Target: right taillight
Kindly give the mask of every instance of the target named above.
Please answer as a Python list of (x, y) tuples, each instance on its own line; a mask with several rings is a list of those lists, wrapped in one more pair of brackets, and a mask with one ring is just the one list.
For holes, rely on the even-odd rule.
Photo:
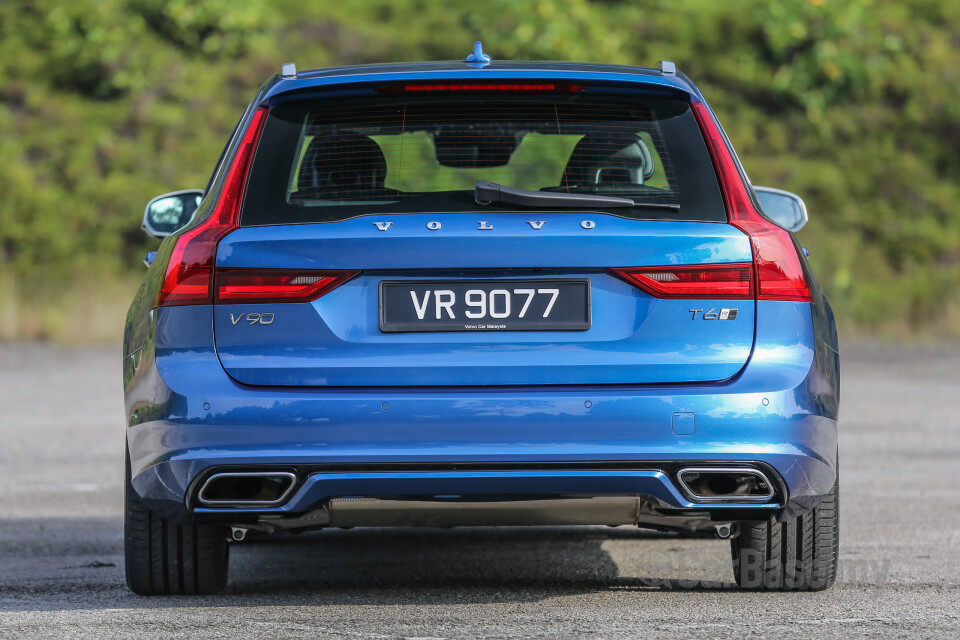
[(715, 165), (730, 223), (750, 236), (756, 273), (756, 299), (761, 300), (778, 300), (811, 302), (812, 298), (795, 244), (789, 232), (773, 223), (758, 212), (749, 196), (734, 159), (715, 121), (704, 103), (695, 101), (692, 107)]
[(750, 236), (753, 249), (756, 272), (756, 296), (758, 300), (813, 301), (793, 240), (788, 232), (769, 221), (740, 220), (730, 222)]
[(610, 268), (608, 272), (643, 290), (656, 298), (691, 299), (701, 298), (712, 299), (753, 299), (753, 265), (749, 263), (735, 263), (686, 266), (673, 266)]

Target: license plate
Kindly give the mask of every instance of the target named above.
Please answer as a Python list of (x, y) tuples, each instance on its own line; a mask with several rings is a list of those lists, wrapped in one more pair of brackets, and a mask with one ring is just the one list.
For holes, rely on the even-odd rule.
[(489, 332), (512, 331), (584, 331), (591, 327), (590, 296), (590, 282), (586, 280), (484, 280), (480, 281), (398, 282), (380, 282), (380, 329), (384, 332)]

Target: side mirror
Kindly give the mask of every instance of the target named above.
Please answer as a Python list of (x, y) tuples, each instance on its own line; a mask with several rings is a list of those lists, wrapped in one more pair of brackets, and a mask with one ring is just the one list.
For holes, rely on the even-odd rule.
[(186, 224), (190, 219), (200, 203), (204, 194), (202, 190), (193, 189), (167, 193), (154, 198), (146, 206), (141, 227), (149, 236), (161, 238), (170, 235)]
[(778, 189), (766, 187), (753, 187), (759, 200), (764, 214), (779, 226), (790, 231), (795, 232), (804, 227), (808, 221), (808, 216), (805, 204), (801, 198), (793, 193)]

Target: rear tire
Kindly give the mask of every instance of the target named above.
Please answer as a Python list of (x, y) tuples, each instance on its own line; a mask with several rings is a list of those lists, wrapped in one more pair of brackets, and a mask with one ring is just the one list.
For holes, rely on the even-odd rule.
[(827, 589), (834, 584), (837, 575), (839, 536), (838, 478), (834, 487), (823, 501), (809, 513), (783, 522), (772, 519), (759, 523), (741, 523), (739, 536), (731, 540), (733, 566), (736, 584), (745, 590), (816, 591)]
[(198, 524), (181, 525), (154, 514), (144, 505), (132, 487), (129, 456), (126, 465), (125, 520), (124, 534), (126, 583), (133, 592), (140, 595), (205, 595), (218, 593), (224, 589), (227, 583), (229, 551), (226, 526)]

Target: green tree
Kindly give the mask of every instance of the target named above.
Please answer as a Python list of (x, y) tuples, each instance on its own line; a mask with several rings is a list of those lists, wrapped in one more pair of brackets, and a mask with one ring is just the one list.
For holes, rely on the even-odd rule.
[(152, 195), (179, 188), (203, 186), (239, 113), (260, 83), (290, 59), (302, 68), (390, 61), (463, 58), (477, 37), (497, 59), (547, 59), (642, 65), (669, 58), (700, 84), (734, 142), (754, 182), (793, 190), (807, 199), (812, 223), (799, 235), (833, 301), (844, 330), (870, 334), (960, 334), (960, 119), (960, 4), (942, 0), (759, 1), (494, 0), (478, 5), (447, 5), (421, 0), (352, 0), (348, 3), (248, 2), (169, 0), (8, 0), (0, 5), (0, 214), (0, 336), (86, 337), (65, 330), (66, 307), (80, 300), (109, 309), (118, 318), (107, 334), (115, 335), (144, 251), (156, 245), (138, 230), (141, 207)]

